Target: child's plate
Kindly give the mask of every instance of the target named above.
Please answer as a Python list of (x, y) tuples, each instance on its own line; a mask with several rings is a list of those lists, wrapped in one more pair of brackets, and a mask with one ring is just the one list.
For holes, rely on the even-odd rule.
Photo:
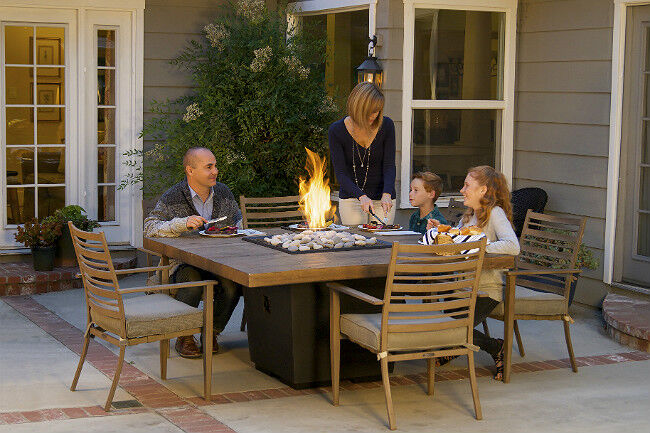
[(217, 238), (226, 238), (233, 237), (242, 236), (246, 235), (246, 230), (240, 229), (238, 229), (236, 233), (208, 233), (204, 230), (199, 231), (199, 234), (203, 236)]

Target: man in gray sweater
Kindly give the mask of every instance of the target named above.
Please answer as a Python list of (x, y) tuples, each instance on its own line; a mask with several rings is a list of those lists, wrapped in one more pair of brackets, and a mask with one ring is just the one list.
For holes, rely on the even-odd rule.
[[(184, 233), (202, 228), (208, 220), (224, 216), (228, 218), (219, 224), (241, 227), (242, 215), (232, 193), (227, 186), (216, 181), (218, 171), (215, 158), (210, 150), (200, 147), (188, 149), (183, 159), (186, 176), (186, 180), (179, 182), (163, 194), (154, 208), (144, 222), (144, 235), (151, 237), (177, 237)], [(208, 272), (186, 264), (170, 261), (172, 267), (170, 271), (170, 283), (177, 283), (207, 279), (218, 279), (220, 284), (215, 288), (214, 299), (214, 352), (218, 351), (217, 335), (223, 331), (235, 308), (241, 295), (241, 288), (233, 282), (216, 276)], [(200, 358), (202, 354), (194, 336), (178, 337), (175, 347), (181, 357)], [(202, 286), (178, 290), (176, 299), (197, 308), (202, 298)]]

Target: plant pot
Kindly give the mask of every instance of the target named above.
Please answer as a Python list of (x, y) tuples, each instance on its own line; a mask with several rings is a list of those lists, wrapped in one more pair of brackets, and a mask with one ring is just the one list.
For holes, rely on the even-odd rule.
[(49, 271), (53, 270), (54, 266), (55, 250), (55, 246), (51, 246), (41, 247), (31, 247), (34, 269), (37, 271)]
[(77, 267), (77, 261), (73, 243), (68, 225), (66, 223), (61, 226), (61, 235), (56, 243), (55, 266)]

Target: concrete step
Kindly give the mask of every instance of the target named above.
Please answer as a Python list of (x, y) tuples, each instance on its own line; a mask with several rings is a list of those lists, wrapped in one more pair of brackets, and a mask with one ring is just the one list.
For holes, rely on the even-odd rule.
[(642, 351), (650, 352), (650, 300), (615, 293), (611, 293), (606, 296), (602, 306), (602, 312), (608, 332), (616, 341)]

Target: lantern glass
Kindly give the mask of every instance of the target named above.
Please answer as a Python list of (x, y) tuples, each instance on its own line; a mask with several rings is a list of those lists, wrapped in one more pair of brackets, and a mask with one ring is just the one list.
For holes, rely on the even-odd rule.
[(381, 88), (383, 71), (379, 71), (359, 70), (357, 74), (357, 82), (360, 83), (365, 82), (369, 82), (375, 84), (379, 88)]

